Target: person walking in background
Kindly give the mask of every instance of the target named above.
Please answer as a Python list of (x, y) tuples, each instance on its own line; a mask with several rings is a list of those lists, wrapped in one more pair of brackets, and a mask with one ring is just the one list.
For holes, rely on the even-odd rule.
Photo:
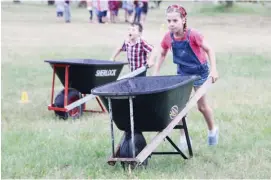
[(107, 18), (108, 4), (108, 0), (93, 0), (92, 3), (93, 1), (93, 6), (95, 9), (98, 21), (98, 23), (106, 23), (108, 21)]
[(109, 0), (108, 3), (108, 5), (110, 13), (110, 19), (111, 23), (116, 23), (118, 14), (119, 6), (119, 1), (113, 0)]
[(140, 23), (141, 19), (141, 16), (143, 4), (141, 0), (135, 0), (134, 3), (135, 9), (134, 22)]
[(56, 11), (57, 17), (63, 17), (64, 11), (64, 1), (62, 0), (58, 0), (55, 2), (56, 6)]
[(124, 9), (125, 13), (125, 22), (129, 22), (131, 23), (133, 22), (133, 18), (132, 16), (134, 9), (134, 4), (133, 0), (123, 0), (122, 3), (122, 8)]
[(91, 21), (89, 22), (93, 22), (93, 9), (92, 0), (87, 0), (87, 9), (90, 14), (89, 20)]
[(160, 9), (158, 8), (160, 8), (160, 3), (161, 5), (162, 0), (157, 0), (153, 2), (156, 4), (156, 8)]
[(146, 18), (148, 11), (149, 6), (148, 5), (148, 1), (150, 0), (142, 0), (143, 5), (142, 8), (142, 12), (141, 19), (142, 17), (141, 22), (143, 24), (144, 24), (146, 20)]
[(71, 15), (70, 4), (70, 0), (65, 0), (64, 7), (64, 15), (65, 21), (66, 23), (70, 23), (71, 19)]

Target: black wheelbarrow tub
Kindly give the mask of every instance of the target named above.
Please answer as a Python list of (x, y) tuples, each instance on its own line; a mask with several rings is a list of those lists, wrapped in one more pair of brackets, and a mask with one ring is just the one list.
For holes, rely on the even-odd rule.
[(125, 79), (97, 87), (92, 90), (92, 94), (99, 96), (109, 111), (107, 99), (110, 96), (112, 104), (112, 114), (114, 122), (119, 129), (125, 131), (130, 131), (130, 113), (129, 100), (122, 96), (130, 97), (134, 97), (133, 100), (134, 127), (136, 131), (160, 131), (167, 127), (167, 126), (178, 114), (185, 106), (190, 97), (194, 81), (199, 78), (196, 76), (182, 76), (177, 75), (173, 76), (162, 76), (142, 77), (138, 77), (127, 79)]
[(69, 88), (73, 88), (84, 94), (90, 94), (92, 88), (111, 82), (116, 81), (120, 74), (123, 66), (128, 63), (122, 62), (117, 62), (106, 60), (84, 59), (66, 59), (62, 60), (44, 60), (51, 65), (51, 67), (55, 66), (56, 73), (63, 86), (65, 86), (65, 68), (59, 65), (69, 65)]

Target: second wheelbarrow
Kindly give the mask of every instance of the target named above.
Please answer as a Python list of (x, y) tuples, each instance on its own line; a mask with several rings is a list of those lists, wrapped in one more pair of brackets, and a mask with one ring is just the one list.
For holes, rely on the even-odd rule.
[[(60, 60), (45, 60), (45, 62), (49, 63), (53, 70), (52, 88), (51, 95), (51, 102), (47, 109), (54, 110), (57, 115), (65, 119), (69, 117), (76, 118), (80, 116), (83, 111), (98, 112), (106, 112), (102, 104), (99, 99), (91, 94), (91, 89), (97, 86), (105, 84), (111, 82), (116, 81), (122, 70), (123, 66), (128, 63), (120, 62), (115, 62), (107, 60), (85, 59), (62, 59)], [(102, 110), (103, 111), (86, 110), (85, 102), (94, 98), (96, 98)], [(56, 97), (54, 100), (55, 73), (64, 87), (64, 88)]]
[[(97, 87), (92, 90), (92, 94), (99, 96), (105, 105), (110, 114), (111, 126), (112, 150), (112, 154), (108, 161), (109, 164), (114, 165), (116, 161), (135, 164), (137, 165), (142, 163), (150, 156), (154, 154), (178, 154), (186, 159), (188, 158), (174, 143), (168, 136), (173, 129), (183, 129), (185, 133), (190, 157), (193, 156), (192, 149), (189, 138), (185, 117), (188, 112), (197, 102), (200, 97), (205, 93), (207, 88), (210, 84), (209, 78), (204, 85), (199, 89), (190, 100), (190, 97), (194, 81), (198, 79), (198, 76), (177, 76), (166, 76), (138, 77), (125, 79)], [(115, 151), (115, 142), (114, 138), (113, 121), (119, 129), (131, 134), (132, 156), (128, 158), (120, 157), (120, 150), (123, 138)], [(159, 132), (148, 145), (135, 155), (134, 133), (137, 132)], [(167, 139), (176, 151), (174, 152), (154, 152), (155, 148), (165, 139)], [(182, 121), (182, 125), (178, 124)]]

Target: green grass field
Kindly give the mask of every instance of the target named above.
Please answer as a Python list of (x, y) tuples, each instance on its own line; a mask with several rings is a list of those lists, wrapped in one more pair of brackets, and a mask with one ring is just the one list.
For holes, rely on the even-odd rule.
[[(271, 80), (270, 76), (271, 62), (271, 37), (269, 32), (271, 28), (271, 17), (267, 7), (259, 5), (252, 5), (256, 12), (240, 11), (242, 6), (251, 8), (252, 4), (244, 5), (237, 4), (236, 13), (229, 15), (225, 12), (216, 13), (217, 6), (210, 10), (210, 4), (190, 3), (185, 3), (190, 15), (188, 21), (189, 26), (199, 29), (206, 37), (217, 53), (217, 64), (220, 76), (219, 81), (208, 91), (208, 98), (214, 110), (217, 123), (220, 129), (220, 141), (218, 146), (211, 148), (207, 146), (207, 129), (203, 118), (195, 107), (190, 113), (188, 119), (188, 127), (193, 142), (194, 158), (185, 161), (180, 156), (153, 156), (146, 170), (138, 169), (129, 174), (118, 164), (113, 167), (105, 163), (111, 152), (110, 126), (108, 114), (102, 115), (87, 113), (78, 120), (63, 121), (56, 118), (53, 112), (46, 109), (50, 99), (52, 76), (52, 70), (48, 64), (44, 63), (44, 59), (87, 58), (108, 59), (117, 46), (121, 45), (126, 34), (128, 25), (123, 23), (101, 25), (88, 23), (88, 13), (86, 9), (72, 8), (72, 24), (66, 24), (61, 20), (55, 18), (55, 7), (49, 7), (44, 3), (24, 3), (20, 5), (4, 2), (2, 6), (2, 72), (1, 117), (2, 153), (1, 172), (2, 178), (141, 178), (238, 178), (270, 178), (271, 164)], [(165, 23), (164, 12), (167, 4), (163, 4), (160, 10), (155, 9), (150, 11), (143, 35), (146, 40), (153, 44), (159, 42), (163, 32), (159, 31), (161, 24)], [(176, 73), (175, 66), (172, 62), (172, 56), (170, 53), (161, 71), (163, 75)], [(22, 91), (27, 91), (30, 102), (26, 104), (19, 103)], [(170, 146), (166, 143), (162, 143), (157, 150), (170, 150)], [(64, 88), (57, 79), (57, 92)], [(178, 140), (178, 131), (171, 133), (174, 140)], [(97, 108), (96, 102), (89, 102), (88, 107)], [(147, 141), (156, 133), (145, 133)], [(118, 140), (122, 132), (116, 130)], [(125, 60), (124, 53), (118, 60)], [(119, 16), (123, 22), (123, 10)], [(125, 66), (122, 75), (129, 70)]]

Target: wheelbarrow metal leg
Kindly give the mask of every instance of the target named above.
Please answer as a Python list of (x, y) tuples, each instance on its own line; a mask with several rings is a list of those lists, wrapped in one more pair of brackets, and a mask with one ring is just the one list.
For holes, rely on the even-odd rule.
[(132, 153), (134, 159), (135, 157), (135, 151), (134, 136), (134, 121), (133, 106), (133, 97), (129, 97), (130, 114), (130, 120), (131, 132), (132, 148)]
[(69, 66), (67, 66), (69, 65), (65, 66), (65, 87), (64, 102), (64, 107), (66, 107), (68, 103), (68, 90), (69, 86), (68, 88), (69, 84)]
[(115, 154), (111, 154), (111, 155), (108, 160), (107, 163), (110, 165), (114, 166), (116, 162), (117, 161), (113, 161), (111, 160), (117, 157), (119, 157), (121, 143), (122, 145), (125, 138), (125, 134), (124, 132), (121, 138), (120, 142), (117, 146), (115, 152)]
[(115, 153), (114, 139), (114, 135), (113, 122), (112, 106), (112, 104), (111, 99), (109, 96), (108, 100), (109, 112), (110, 118), (111, 132), (111, 136), (112, 150), (112, 155), (116, 154)]
[(186, 119), (184, 116), (182, 119), (183, 127), (186, 138), (188, 149), (190, 157), (194, 156), (193, 155), (192, 147), (191, 144), (190, 140), (187, 126)]
[(102, 103), (99, 97), (96, 96), (96, 100), (98, 103), (102, 111), (96, 111), (99, 112), (105, 113), (106, 112), (105, 108)]
[(166, 138), (168, 141), (174, 148), (177, 152), (152, 152), (152, 155), (181, 155), (184, 159), (188, 159), (188, 158), (177, 146), (171, 139), (169, 136), (166, 136)]
[[(104, 108), (106, 107), (104, 107), (102, 102), (98, 96), (95, 96), (93, 95), (93, 98), (90, 99), (92, 99), (95, 98), (98, 104), (101, 109), (102, 110), (97, 110), (87, 109), (86, 104), (85, 102), (83, 106), (83, 111), (85, 112), (100, 113), (107, 113), (106, 109)], [(81, 100), (86, 97), (89, 96), (89, 95), (84, 94), (84, 97), (79, 100)], [(90, 94), (90, 96), (91, 95), (93, 94)]]
[(55, 70), (56, 72), (55, 68), (56, 68), (54, 64), (53, 66), (53, 73), (52, 84), (51, 97), (51, 105), (50, 103), (51, 107), (53, 105), (54, 97), (54, 92), (55, 78)]
[(166, 138), (170, 143), (178, 152), (184, 159), (188, 159), (185, 155), (176, 145), (167, 135)]

